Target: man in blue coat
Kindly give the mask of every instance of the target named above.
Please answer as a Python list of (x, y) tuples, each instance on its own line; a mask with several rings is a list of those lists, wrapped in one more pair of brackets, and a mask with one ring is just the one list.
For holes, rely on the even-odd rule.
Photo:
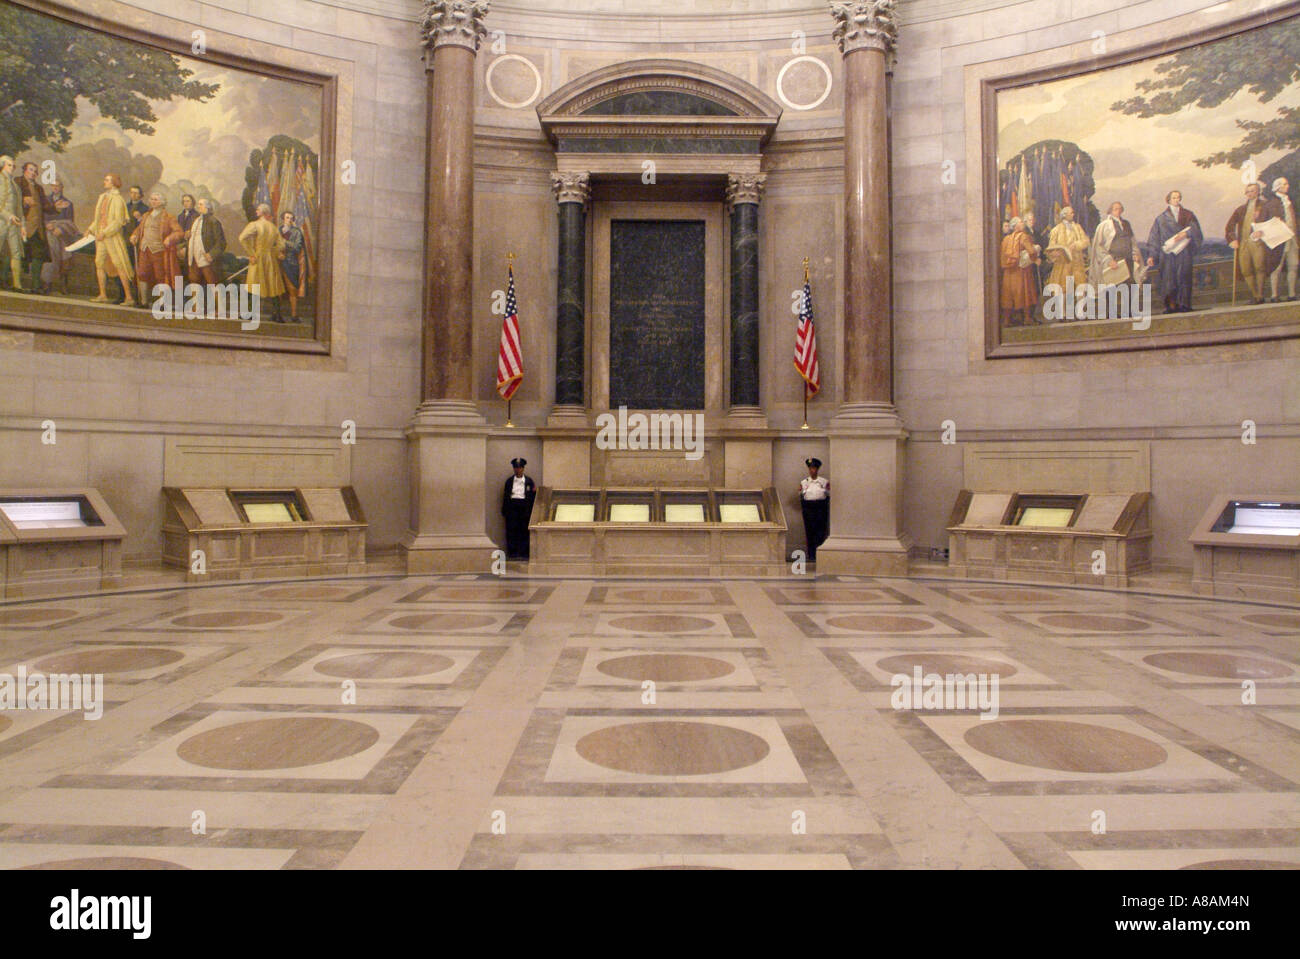
[(1166, 195), (1167, 208), (1157, 216), (1150, 230), (1148, 241), (1151, 253), (1147, 261), (1148, 268), (1158, 264), (1165, 313), (1190, 312), (1193, 282), (1193, 261), (1204, 240), (1196, 215), (1181, 205), (1181, 193), (1175, 190)]

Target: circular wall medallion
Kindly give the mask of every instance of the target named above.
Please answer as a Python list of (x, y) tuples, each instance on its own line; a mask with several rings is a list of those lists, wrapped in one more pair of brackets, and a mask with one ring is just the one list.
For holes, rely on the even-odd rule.
[(189, 868), (170, 861), (141, 857), (85, 857), (59, 860), (39, 863), (21, 867), (24, 870), (77, 870), (185, 870)]
[(607, 659), (599, 663), (596, 668), (601, 672), (612, 677), (636, 681), (675, 682), (698, 681), (718, 678), (734, 672), (736, 668), (731, 664), (716, 658), (697, 655), (675, 654), (646, 654), (623, 656)]
[(48, 623), (77, 616), (75, 610), (55, 608), (14, 608), (12, 609), (0, 609), (0, 627), (11, 626), (18, 626)]
[(208, 730), (185, 739), (176, 750), (180, 758), (193, 764), (209, 768), (247, 771), (295, 768), (329, 762), (360, 753), (378, 741), (379, 733), (374, 727), (358, 721), (321, 717), (285, 717), (241, 722)]
[(438, 673), (454, 666), (454, 660), (447, 656), (431, 653), (404, 651), (370, 651), (331, 657), (314, 665), (314, 670), (324, 675), (343, 678), (378, 679), (400, 678)]
[(851, 614), (828, 617), (826, 623), (836, 628), (861, 632), (891, 633), (896, 632), (918, 632), (935, 628), (935, 623), (925, 619), (913, 617), (879, 614)]
[(1070, 613), (1068, 614), (1049, 614), (1041, 617), (1040, 622), (1054, 627), (1089, 632), (1123, 632), (1149, 630), (1152, 623), (1123, 616)]
[(646, 614), (623, 616), (610, 620), (609, 625), (622, 630), (650, 633), (671, 633), (694, 632), (710, 628), (714, 623), (708, 619), (694, 616), (662, 614)]
[[(821, 59), (808, 55), (801, 55), (793, 58), (784, 64), (778, 74), (775, 85), (777, 95), (783, 104), (796, 111), (805, 111), (814, 109), (822, 104), (830, 94), (833, 84), (831, 70)], [(798, 103), (791, 100), (785, 90), (786, 75), (791, 68), (804, 63), (814, 64), (824, 75), (824, 87), (819, 95), (808, 101)], [(800, 88), (812, 88), (815, 77), (815, 70), (809, 77), (795, 80)], [(806, 89), (801, 89), (801, 92), (812, 92)]]
[(1018, 764), (1074, 773), (1124, 773), (1149, 769), (1166, 761), (1169, 756), (1161, 746), (1141, 736), (1107, 727), (1070, 721), (1025, 719), (983, 722), (967, 730), (963, 738), (972, 747), (989, 756)]
[[(488, 65), (485, 75), (485, 85), (490, 95), (502, 106), (509, 109), (521, 109), (530, 106), (537, 98), (541, 91), (543, 82), (541, 75), (536, 66), (529, 59), (517, 54), (504, 54), (499, 56)], [(498, 68), (505, 63), (522, 63), (526, 67), (526, 71), (519, 71), (517, 76), (505, 75), (498, 81), (504, 89), (499, 92), (494, 84), (494, 76)], [(527, 74), (530, 70), (534, 84), (532, 92), (523, 98), (518, 97), (527, 87)], [(514, 99), (502, 93), (515, 94)]]
[(282, 614), (268, 611), (248, 610), (236, 610), (186, 614), (174, 617), (169, 621), (174, 625), (195, 628), (239, 628), (264, 625), (280, 621), (284, 618)]
[(1231, 679), (1275, 679), (1292, 675), (1295, 671), (1284, 664), (1249, 656), (1196, 651), (1154, 653), (1143, 657), (1143, 662), (1157, 668), (1195, 675)]
[(576, 745), (576, 752), (585, 760), (607, 768), (635, 774), (669, 776), (718, 774), (750, 766), (764, 759), (771, 752), (768, 743), (753, 733), (720, 724), (697, 722), (656, 721), (631, 723), (601, 729), (583, 736)]
[(390, 621), (389, 625), (396, 628), (417, 631), (431, 631), (441, 629), (451, 630), (484, 627), (493, 625), (496, 621), (495, 617), (487, 615), (443, 612), (436, 613), (416, 614), (398, 616)]
[(158, 668), (182, 660), (185, 654), (173, 649), (150, 647), (119, 647), (100, 649), (84, 649), (47, 657), (34, 663), (34, 667), (48, 673), (106, 673), (127, 672)]
[(1014, 675), (1017, 671), (1014, 666), (995, 660), (962, 654), (920, 652), (889, 656), (876, 662), (876, 667), (892, 673), (901, 673), (911, 676), (916, 666), (920, 666), (923, 674), (995, 674), (1003, 678)]

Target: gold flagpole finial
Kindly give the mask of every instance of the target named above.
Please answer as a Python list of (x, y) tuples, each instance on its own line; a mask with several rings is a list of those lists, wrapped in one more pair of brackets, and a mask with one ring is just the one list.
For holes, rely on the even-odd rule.
[(508, 267), (511, 268), (513, 267), (513, 262), (516, 257), (515, 253), (508, 253)]
[(809, 279), (809, 263), (810, 261), (808, 257), (804, 257), (803, 259), (804, 279), (807, 283)]

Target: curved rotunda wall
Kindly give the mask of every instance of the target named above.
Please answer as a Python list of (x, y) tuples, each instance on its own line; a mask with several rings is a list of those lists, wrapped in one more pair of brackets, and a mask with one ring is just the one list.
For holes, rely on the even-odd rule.
[[(919, 546), (945, 546), (943, 527), (961, 481), (963, 444), (1028, 436), (1045, 441), (1133, 438), (1151, 442), (1155, 557), (1190, 565), (1187, 535), (1213, 491), (1292, 486), (1300, 467), (1300, 385), (1297, 340), (1171, 350), (994, 361), (983, 359), (979, 264), (972, 261), (969, 223), (980, 214), (969, 176), (979, 163), (978, 104), (972, 104), (968, 73), (978, 65), (1024, 57), (1033, 63), (1089, 62), (1091, 37), (1102, 30), (1115, 48), (1180, 38), (1208, 24), (1229, 22), (1278, 3), (1082, 0), (997, 4), (973, 0), (902, 0), (892, 100), (896, 400), (909, 436), (904, 521)], [(394, 547), (407, 527), (407, 423), (419, 401), (426, 85), (415, 0), (280, 0), (264, 8), (229, 2), (79, 0), (75, 7), (116, 23), (185, 41), (202, 26), (212, 47), (253, 57), (308, 56), (348, 77), (340, 86), (340, 138), (357, 170), (347, 217), (335, 227), (348, 278), (336, 307), (348, 322), (331, 358), (317, 360), (0, 331), (0, 485), (91, 484), (115, 490), (112, 505), (130, 531), (127, 557), (156, 558), (160, 542), (163, 443), (176, 433), (331, 437), (345, 418), (358, 423), (352, 477), (371, 524), (371, 548)], [(791, 366), (790, 290), (800, 283), (802, 257), (811, 257), (824, 388), (809, 412), (814, 427), (825, 425), (839, 397), (843, 202), (841, 65), (826, 5), (803, 2), (540, 1), (492, 4), (489, 39), (477, 56), (475, 303), (486, 303), (504, 281), (505, 254), (513, 251), (528, 375), (515, 403), (516, 436), (489, 438), (489, 463), (541, 453), (530, 428), (543, 423), (553, 397), (556, 217), (548, 176), (556, 161), (539, 128), (534, 105), (570, 79), (602, 66), (632, 59), (678, 57), (724, 70), (786, 102), (764, 162), (769, 178), (760, 213), (762, 402), (770, 423), (779, 430), (773, 479), (788, 487), (802, 471), (797, 380)], [(490, 378), (500, 325), (486, 310), (475, 321), (475, 396), (490, 417), (501, 418)], [(62, 421), (58, 447), (41, 460), (30, 456), (37, 423), (48, 416)], [(1258, 424), (1260, 444), (1242, 447), (1239, 423), (1248, 417)], [(957, 423), (957, 445), (940, 442), (940, 423)], [(499, 491), (496, 475), (484, 481), (485, 502)], [(956, 184), (943, 182), (945, 160), (955, 164)]]

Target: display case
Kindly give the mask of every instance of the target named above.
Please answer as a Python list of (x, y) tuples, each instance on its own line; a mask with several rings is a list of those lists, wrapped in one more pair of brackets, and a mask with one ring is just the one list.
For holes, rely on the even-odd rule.
[(962, 490), (949, 519), (950, 570), (962, 577), (1100, 585), (1110, 587), (1128, 586), (1131, 575), (1150, 570), (1149, 493), (1002, 492)]
[(540, 487), (530, 526), (531, 546), (530, 570), (543, 573), (593, 575), (776, 575), (785, 571), (785, 544), (787, 529), (781, 507), (773, 488), (741, 490), (698, 488), (602, 488), (556, 489)]
[(117, 587), (121, 582), (121, 551), (126, 532), (97, 490), (88, 488), (67, 489), (20, 489), (0, 490), (0, 595), (7, 599)]
[(352, 487), (272, 488), (168, 487), (163, 490), (167, 505), (167, 517), (163, 529), (163, 564), (186, 569), (188, 581), (247, 579), (271, 576), (303, 576), (357, 573), (365, 570), (365, 533), (368, 525)]
[(1203, 595), (1286, 602), (1300, 602), (1300, 493), (1275, 495), (1230, 496), (1222, 493), (1213, 499), (1190, 538), (1194, 548), (1193, 590)]

